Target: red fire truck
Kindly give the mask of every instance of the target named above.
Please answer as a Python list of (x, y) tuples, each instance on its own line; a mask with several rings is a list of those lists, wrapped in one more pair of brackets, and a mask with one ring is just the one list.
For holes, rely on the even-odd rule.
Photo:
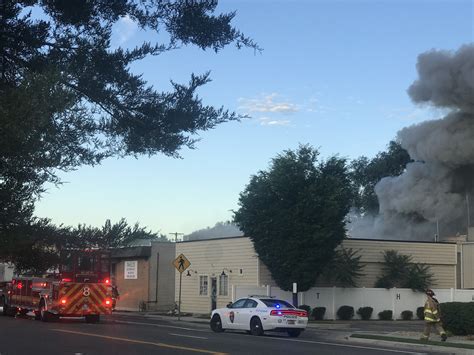
[(6, 286), (7, 292), (0, 296), (3, 297), (3, 315), (27, 314), (34, 311), (35, 318), (46, 322), (63, 317), (85, 317), (86, 322), (93, 323), (99, 322), (101, 314), (111, 314), (113, 302), (112, 287), (110, 279), (110, 259), (107, 253), (97, 250), (80, 251), (76, 250), (69, 250), (62, 253), (61, 264), (58, 271), (42, 277), (16, 277)]

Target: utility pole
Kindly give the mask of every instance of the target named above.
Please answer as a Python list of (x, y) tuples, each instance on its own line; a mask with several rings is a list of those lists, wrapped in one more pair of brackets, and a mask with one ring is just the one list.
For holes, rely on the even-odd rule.
[(175, 239), (176, 240), (174, 240), (176, 244), (179, 235), (184, 235), (184, 233), (181, 233), (175, 232), (173, 233), (169, 233), (170, 235), (174, 235)]

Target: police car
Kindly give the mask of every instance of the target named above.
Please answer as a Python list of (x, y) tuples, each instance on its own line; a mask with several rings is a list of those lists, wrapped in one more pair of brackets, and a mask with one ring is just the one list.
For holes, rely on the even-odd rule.
[(308, 315), (306, 311), (298, 309), (286, 301), (273, 298), (266, 296), (251, 296), (247, 298), (242, 298), (228, 305), (224, 308), (214, 310), (211, 315), (210, 326), (214, 332), (221, 332), (227, 330), (244, 330), (249, 332), (253, 335), (261, 335), (266, 331), (280, 331), (287, 332), (290, 337), (297, 337), (305, 330), (308, 320)]

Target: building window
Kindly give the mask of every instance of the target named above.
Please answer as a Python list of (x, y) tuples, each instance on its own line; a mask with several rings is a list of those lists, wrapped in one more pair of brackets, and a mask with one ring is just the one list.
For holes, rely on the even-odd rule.
[(207, 296), (208, 294), (208, 276), (200, 276), (199, 279), (199, 295), (202, 296)]
[(219, 278), (219, 296), (228, 296), (228, 275), (220, 275)]

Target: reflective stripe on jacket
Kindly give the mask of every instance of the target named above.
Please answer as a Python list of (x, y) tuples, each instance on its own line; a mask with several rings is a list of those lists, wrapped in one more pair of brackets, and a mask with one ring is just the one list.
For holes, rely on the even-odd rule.
[(439, 307), (439, 303), (434, 300), (433, 298), (429, 297), (428, 298), (424, 307), (424, 320), (428, 322), (439, 322), (440, 320)]

